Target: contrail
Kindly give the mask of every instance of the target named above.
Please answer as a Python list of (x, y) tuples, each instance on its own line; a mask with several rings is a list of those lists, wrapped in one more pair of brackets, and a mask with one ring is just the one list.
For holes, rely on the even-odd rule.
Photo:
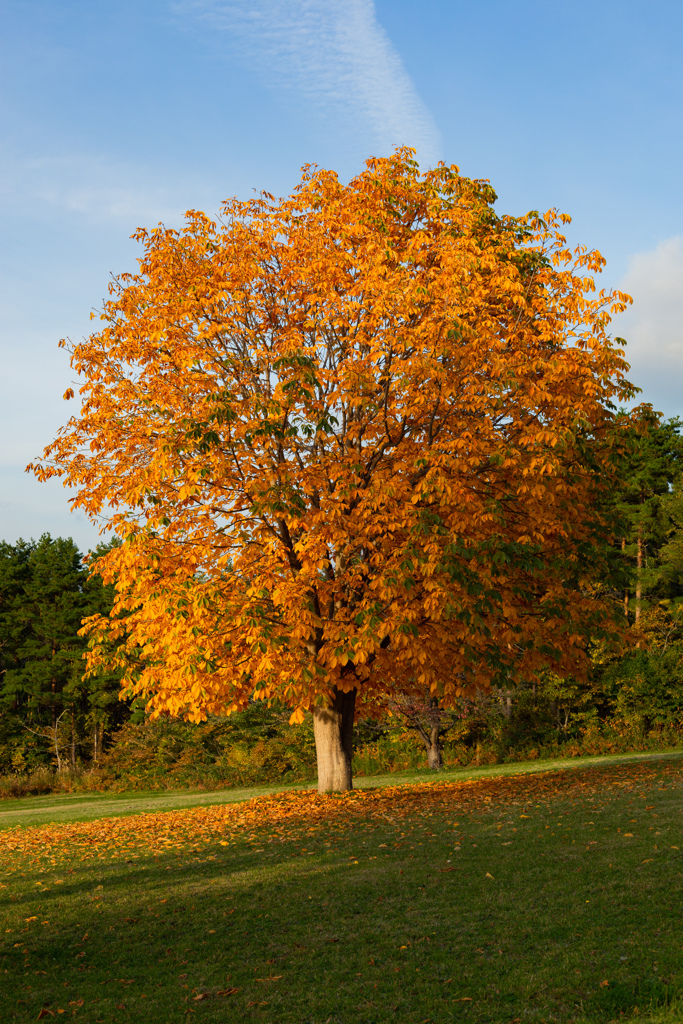
[(194, 15), (229, 42), (271, 88), (295, 90), (306, 102), (337, 122), (343, 121), (370, 138), (376, 155), (386, 155), (397, 145), (415, 146), (421, 164), (432, 166), (441, 158), (441, 142), (439, 132), (388, 36), (378, 20), (373, 0), (182, 0), (172, 6), (178, 15)]

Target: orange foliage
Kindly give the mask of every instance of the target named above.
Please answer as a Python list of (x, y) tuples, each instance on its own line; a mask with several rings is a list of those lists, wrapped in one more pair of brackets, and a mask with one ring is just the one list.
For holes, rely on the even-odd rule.
[(0, 832), (0, 855), (10, 859), (18, 857), (92, 859), (104, 856), (124, 856), (130, 852), (155, 853), (193, 848), (216, 852), (216, 844), (227, 846), (244, 841), (282, 843), (313, 839), (319, 830), (355, 830), (360, 821), (386, 828), (387, 823), (401, 827), (401, 821), (439, 813), (445, 816), (473, 814), (498, 807), (515, 806), (527, 812), (521, 816), (533, 825), (538, 805), (596, 795), (602, 800), (636, 787), (640, 794), (657, 785), (680, 786), (683, 776), (680, 761), (634, 763), (567, 771), (552, 771), (461, 781), (403, 785), (345, 792), (343, 797), (298, 790), (255, 798), (247, 802), (156, 813), (7, 829)]
[(250, 698), (278, 696), (295, 709), (293, 721), (337, 692), (357, 690), (366, 714), (388, 690), (431, 692), (443, 698), (550, 665), (558, 671), (581, 671), (586, 623), (606, 625), (608, 612), (586, 584), (599, 571), (601, 494), (608, 487), (615, 430), (610, 404), (630, 397), (625, 361), (606, 333), (610, 317), (630, 300), (620, 293), (596, 293), (593, 278), (603, 262), (598, 252), (568, 252), (557, 213), (511, 218), (496, 215), (492, 188), (442, 165), (422, 176), (409, 150), (369, 162), (363, 174), (344, 186), (333, 172), (307, 170), (293, 196), (226, 202), (219, 224), (191, 210), (184, 230), (137, 231), (144, 248), (139, 273), (118, 278), (100, 317), (105, 327), (72, 349), (72, 364), (82, 379), (80, 408), (33, 469), (42, 479), (59, 474), (78, 491), (73, 504), (114, 529), (124, 541), (99, 564), (119, 592), (113, 615), (91, 620), (90, 670), (112, 660), (125, 666), (128, 691), (146, 696), (154, 713), (184, 714), (193, 719), (243, 707)]

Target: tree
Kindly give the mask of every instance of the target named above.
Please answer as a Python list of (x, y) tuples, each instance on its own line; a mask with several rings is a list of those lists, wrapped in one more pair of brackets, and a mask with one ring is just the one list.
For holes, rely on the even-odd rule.
[[(644, 593), (660, 589), (666, 578), (670, 578), (671, 553), (674, 549), (671, 544), (676, 531), (676, 504), (673, 500), (672, 490), (683, 465), (683, 439), (680, 435), (681, 423), (677, 417), (663, 422), (649, 411), (640, 423), (634, 423), (628, 434), (628, 445), (617, 502), (623, 521), (622, 553), (629, 563), (631, 582), (624, 596), (624, 611), (628, 619), (630, 596), (634, 596), (634, 619), (637, 626), (640, 622)], [(667, 551), (666, 565), (660, 565), (659, 553), (667, 541)]]
[(392, 716), (398, 717), (404, 724), (408, 730), (417, 733), (425, 749), (429, 768), (435, 771), (441, 770), (443, 766), (443, 756), (442, 741), (449, 732), (458, 727), (462, 729), (464, 724), (477, 718), (493, 718), (502, 714), (501, 699), (478, 693), (472, 698), (459, 697), (451, 707), (443, 707), (438, 698), (427, 692), (420, 696), (416, 694), (411, 697), (400, 695), (391, 695), (386, 698), (386, 706)]
[[(82, 661), (85, 644), (77, 635), (82, 621), (87, 612), (82, 591), (85, 575), (78, 550), (72, 540), (52, 537), (47, 533), (36, 542), (18, 545), (17, 552), (24, 569), (21, 582), (3, 619), (3, 627), (15, 638), (13, 664), (7, 668), (3, 684), (3, 694), (23, 716), (23, 726), (49, 740), (59, 767), (62, 761), (58, 733), (60, 720), (69, 712), (72, 722), (72, 751), (75, 737), (75, 707), (68, 685), (83, 675)], [(11, 548), (6, 553), (11, 564)]]
[[(0, 706), (4, 713), (4, 732), (27, 732), (39, 737), (47, 754), (61, 767), (64, 755), (75, 766), (80, 727), (85, 721), (93, 731), (95, 761), (101, 741), (102, 728), (119, 702), (120, 674), (96, 673), (84, 681), (84, 658), (87, 642), (79, 633), (84, 618), (95, 613), (108, 614), (113, 604), (113, 588), (103, 586), (100, 576), (88, 574), (74, 541), (69, 538), (53, 538), (47, 533), (37, 541), (0, 544), (0, 655), (2, 670), (0, 686)], [(109, 546), (98, 549), (102, 555)]]
[(448, 706), (459, 694), (530, 677), (545, 667), (580, 674), (586, 659), (583, 635), (612, 635), (611, 608), (584, 585), (605, 567), (607, 506), (618, 429), (611, 402), (632, 396), (622, 353), (605, 334), (611, 313), (623, 309), (628, 296), (591, 292), (603, 261), (598, 253), (567, 251), (560, 215), (498, 216), (491, 187), (442, 164), (422, 176), (408, 149), (386, 159), (374, 159), (346, 186), (332, 172), (307, 169), (293, 196), (226, 202), (219, 224), (192, 210), (182, 232), (160, 227), (135, 233), (144, 248), (139, 273), (117, 278), (100, 316), (104, 328), (71, 348), (72, 365), (82, 380), (82, 406), (33, 468), (41, 479), (60, 474), (78, 492), (72, 502), (116, 531), (124, 542), (101, 559), (105, 576), (118, 586), (114, 613), (90, 621), (90, 670), (115, 662), (125, 671), (126, 692), (146, 697), (152, 714), (165, 712), (195, 720), (245, 707), (250, 699), (279, 698), (292, 708), (294, 722), (313, 712), (320, 791), (350, 788), (353, 714), (377, 714), (385, 693), (430, 693)]

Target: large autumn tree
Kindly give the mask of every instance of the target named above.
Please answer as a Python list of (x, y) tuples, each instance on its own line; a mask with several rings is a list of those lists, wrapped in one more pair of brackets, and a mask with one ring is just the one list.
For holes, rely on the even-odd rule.
[(307, 169), (293, 196), (226, 202), (218, 223), (190, 210), (184, 230), (137, 231), (144, 250), (138, 274), (119, 277), (101, 314), (102, 330), (72, 348), (72, 364), (81, 379), (81, 407), (35, 468), (42, 478), (57, 474), (78, 491), (73, 504), (106, 521), (125, 542), (103, 559), (119, 595), (112, 615), (91, 620), (91, 669), (115, 652), (130, 692), (147, 697), (150, 709), (199, 720), (208, 712), (235, 711), (254, 698), (280, 697), (292, 707), (294, 722), (313, 711), (321, 791), (350, 788), (353, 710), (371, 714), (383, 695), (431, 692), (446, 704), (462, 692), (530, 676), (543, 667), (580, 673), (586, 630), (609, 632), (609, 611), (590, 591), (606, 550), (605, 494), (611, 485), (616, 428), (611, 403), (630, 397), (623, 355), (606, 334), (610, 313), (623, 308), (627, 296), (594, 292), (593, 276), (603, 265), (599, 253), (567, 250), (557, 215), (499, 216), (492, 187), (442, 165), (422, 175), (409, 149), (375, 160), (347, 186), (332, 172)]

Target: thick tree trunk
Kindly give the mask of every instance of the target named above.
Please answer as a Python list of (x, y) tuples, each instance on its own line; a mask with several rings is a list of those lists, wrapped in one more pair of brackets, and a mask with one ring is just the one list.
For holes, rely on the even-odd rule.
[(420, 723), (413, 725), (424, 745), (427, 754), (428, 764), (431, 770), (439, 771), (443, 766), (443, 762), (438, 724), (427, 728)]
[(443, 762), (440, 742), (439, 731), (438, 727), (434, 727), (430, 730), (429, 741), (424, 740), (427, 754), (429, 769), (436, 771), (440, 771), (443, 766)]
[(355, 709), (356, 689), (346, 693), (337, 690), (332, 707), (314, 709), (313, 713), (318, 775), (318, 792), (339, 792), (352, 789), (353, 726)]

